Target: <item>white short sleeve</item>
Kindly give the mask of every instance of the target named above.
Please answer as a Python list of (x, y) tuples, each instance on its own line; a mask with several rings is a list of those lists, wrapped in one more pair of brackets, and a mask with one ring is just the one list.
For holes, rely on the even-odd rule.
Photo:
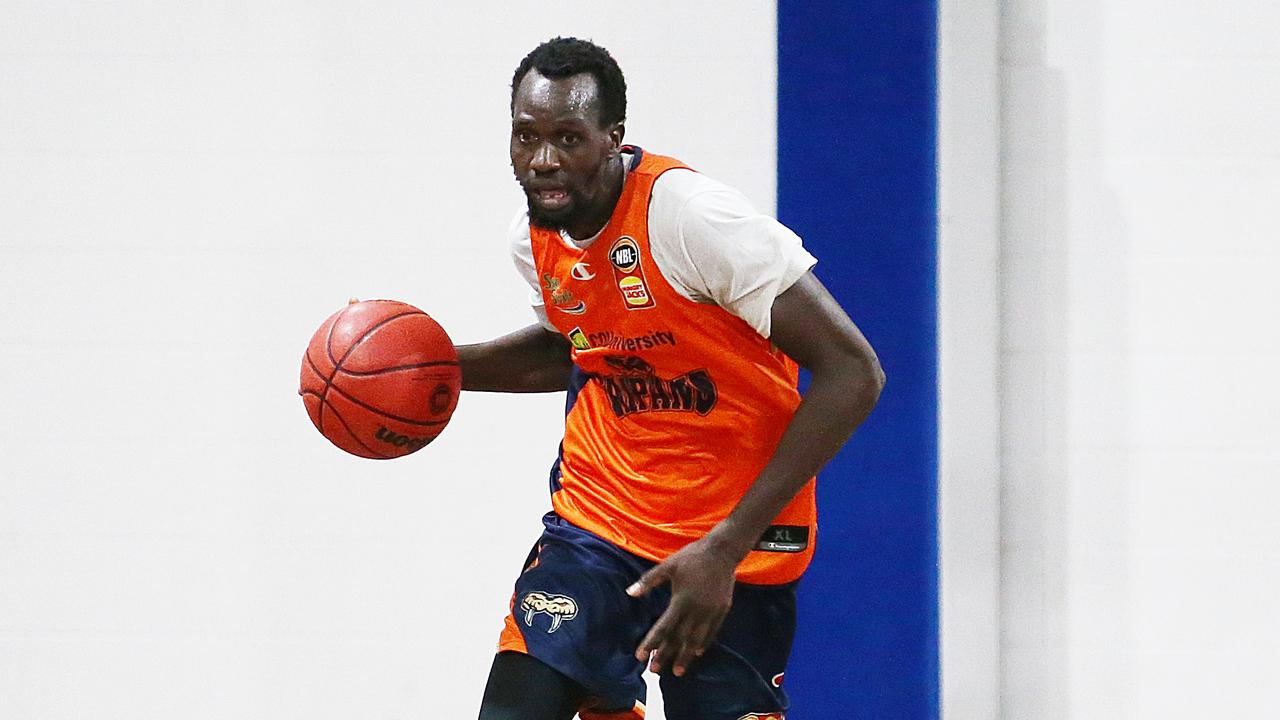
[(738, 316), (766, 338), (770, 336), (772, 303), (816, 264), (816, 259), (805, 250), (799, 237), (775, 219), (756, 210), (740, 192), (696, 172), (673, 169), (661, 175), (655, 184), (649, 210), (650, 249), (659, 270), (678, 293), (696, 302), (713, 303)]
[(559, 332), (550, 321), (546, 311), (533, 255), (527, 208), (522, 207), (513, 220), (508, 231), (508, 238), (512, 256), (517, 271), (530, 287), (530, 303), (535, 315), (542, 326), (552, 332)]

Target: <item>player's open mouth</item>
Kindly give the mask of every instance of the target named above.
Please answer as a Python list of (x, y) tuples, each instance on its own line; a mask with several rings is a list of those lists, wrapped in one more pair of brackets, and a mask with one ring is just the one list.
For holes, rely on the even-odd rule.
[(567, 206), (569, 199), (567, 191), (560, 189), (554, 190), (535, 190), (532, 194), (539, 205), (547, 209), (559, 209)]

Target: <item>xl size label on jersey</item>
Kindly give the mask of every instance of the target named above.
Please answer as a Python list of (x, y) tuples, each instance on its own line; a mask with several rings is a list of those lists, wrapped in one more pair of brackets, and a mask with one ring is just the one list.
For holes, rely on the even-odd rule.
[(769, 527), (755, 546), (754, 550), (770, 552), (796, 553), (801, 552), (808, 547), (809, 539), (809, 530), (807, 526), (775, 525)]

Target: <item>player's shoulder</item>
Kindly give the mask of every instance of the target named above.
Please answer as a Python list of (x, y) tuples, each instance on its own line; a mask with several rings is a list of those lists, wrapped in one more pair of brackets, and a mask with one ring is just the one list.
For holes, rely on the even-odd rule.
[(745, 200), (745, 196), (734, 187), (700, 172), (687, 168), (674, 168), (663, 173), (655, 180), (653, 193), (675, 201), (689, 201), (706, 194), (726, 195)]
[(755, 216), (759, 212), (743, 193), (723, 182), (700, 173), (685, 169), (673, 169), (661, 175), (655, 183), (650, 201), (649, 216), (651, 226), (666, 230), (688, 229), (691, 223), (697, 225), (716, 219), (728, 220)]
[(526, 206), (521, 206), (513, 216), (507, 230), (507, 236), (508, 242), (513, 248), (528, 245), (530, 244), (530, 234), (528, 210)]

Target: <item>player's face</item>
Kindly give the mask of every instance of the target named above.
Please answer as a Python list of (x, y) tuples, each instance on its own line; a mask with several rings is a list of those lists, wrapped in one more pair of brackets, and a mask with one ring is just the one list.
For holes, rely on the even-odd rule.
[(558, 79), (547, 79), (534, 69), (522, 79), (513, 99), (510, 156), (516, 178), (526, 193), (532, 223), (541, 227), (567, 230), (576, 237), (585, 237), (601, 228), (612, 212), (621, 180), (621, 160), (619, 154), (623, 132), (622, 123), (601, 127), (599, 121), (597, 84), (594, 77), (586, 73)]

